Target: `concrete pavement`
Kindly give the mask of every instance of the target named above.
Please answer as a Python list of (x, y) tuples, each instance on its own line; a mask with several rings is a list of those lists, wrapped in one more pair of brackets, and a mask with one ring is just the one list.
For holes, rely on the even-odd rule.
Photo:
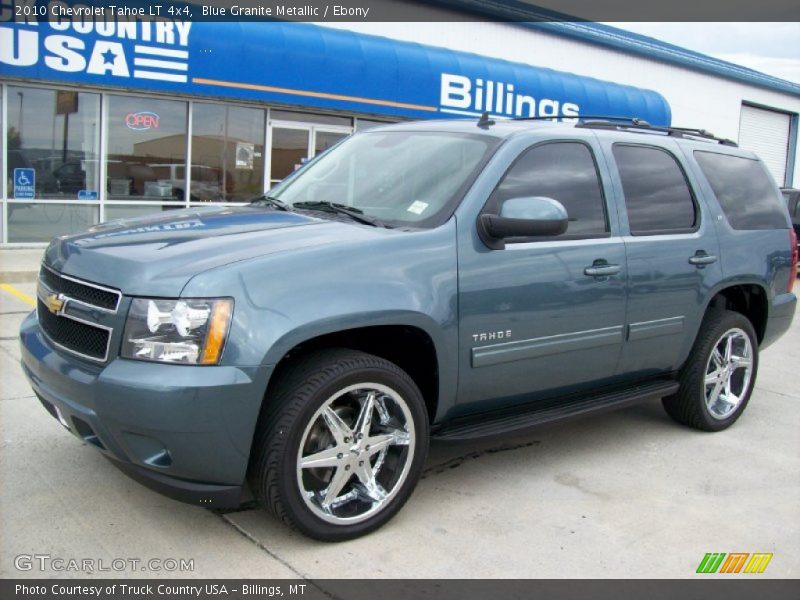
[[(93, 449), (66, 432), (38, 403), (20, 372), (16, 331), (30, 305), (3, 287), (0, 298), (0, 577), (87, 576), (80, 572), (17, 571), (14, 558), (28, 553), (80, 559), (193, 559), (195, 577), (391, 577), (396, 578), (691, 577), (706, 552), (770, 552), (775, 554), (763, 577), (800, 577), (800, 432), (800, 320), (784, 338), (763, 353), (757, 386), (746, 413), (733, 428), (718, 434), (701, 433), (673, 424), (656, 401), (606, 415), (548, 427), (506, 441), (459, 446), (433, 445), (426, 474), (403, 511), (384, 528), (364, 538), (336, 545), (318, 543), (292, 532), (262, 510), (250, 509), (221, 515), (166, 499), (123, 476)], [(153, 572), (129, 568), (96, 576), (187, 577), (187, 572)], [(35, 291), (32, 282), (12, 286), (29, 298)]]
[(44, 248), (15, 248), (11, 249), (0, 249), (0, 283), (34, 282), (36, 280)]

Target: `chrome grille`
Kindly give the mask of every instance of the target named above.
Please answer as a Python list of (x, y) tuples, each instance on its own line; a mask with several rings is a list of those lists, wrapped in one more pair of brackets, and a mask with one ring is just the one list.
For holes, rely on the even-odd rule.
[(55, 344), (76, 354), (99, 361), (106, 361), (111, 331), (67, 316), (61, 316), (51, 313), (40, 298), (37, 305), (37, 312), (40, 327)]
[(94, 361), (105, 362), (108, 358), (109, 348), (113, 330), (114, 317), (105, 313), (116, 313), (121, 299), (121, 293), (116, 290), (64, 275), (43, 264), (41, 268), (37, 293), (37, 314), (40, 327), (42, 331), (54, 345), (64, 350)]
[(120, 292), (112, 289), (82, 281), (56, 272), (43, 264), (40, 270), (40, 280), (53, 292), (62, 294), (72, 300), (106, 311), (116, 312), (121, 298)]

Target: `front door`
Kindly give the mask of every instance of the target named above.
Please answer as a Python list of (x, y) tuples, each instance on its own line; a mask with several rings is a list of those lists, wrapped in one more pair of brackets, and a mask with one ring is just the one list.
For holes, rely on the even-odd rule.
[(626, 284), (625, 248), (618, 231), (616, 215), (606, 207), (607, 190), (601, 180), (595, 146), (581, 141), (542, 143), (525, 150), (500, 181), (483, 210), (497, 215), (504, 201), (516, 197), (543, 196), (558, 200), (567, 210), (570, 224), (566, 233), (557, 237), (507, 243), (504, 249), (492, 250), (463, 235), (459, 244), (460, 381), (459, 409), (486, 410), (531, 401), (598, 385), (614, 375), (623, 344)]

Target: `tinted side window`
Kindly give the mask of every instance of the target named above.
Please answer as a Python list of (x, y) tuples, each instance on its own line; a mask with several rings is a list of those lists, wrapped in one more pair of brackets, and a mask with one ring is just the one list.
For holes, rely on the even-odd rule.
[(511, 198), (538, 196), (548, 197), (559, 201), (566, 209), (569, 219), (566, 235), (575, 234), (581, 235), (602, 234), (608, 231), (603, 198), (598, 172), (590, 149), (583, 144), (572, 142), (553, 142), (534, 147), (524, 152), (499, 183), (489, 200), (488, 207), (493, 213), (499, 213), (502, 203)]
[(631, 233), (637, 235), (674, 231), (684, 231), (693, 229), (697, 223), (696, 206), (686, 178), (675, 158), (664, 150), (651, 147), (615, 144), (613, 150), (623, 189)]
[(785, 212), (775, 186), (761, 162), (746, 158), (703, 151), (695, 151), (694, 155), (716, 196), (731, 227), (742, 230), (773, 229), (786, 228), (788, 225)]

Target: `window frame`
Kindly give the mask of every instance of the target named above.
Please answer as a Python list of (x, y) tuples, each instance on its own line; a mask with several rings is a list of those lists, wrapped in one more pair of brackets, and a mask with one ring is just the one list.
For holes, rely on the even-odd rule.
[[(636, 237), (644, 237), (662, 235), (682, 235), (696, 233), (701, 227), (703, 220), (703, 216), (696, 192), (687, 175), (687, 170), (675, 153), (661, 146), (650, 144), (627, 142), (613, 142), (611, 146), (611, 155), (620, 185), (620, 196), (625, 213), (629, 235)], [(674, 160), (686, 184), (694, 208), (695, 220), (694, 226), (690, 228), (652, 230), (641, 232), (634, 232), (631, 226), (627, 200), (622, 177), (614, 150), (618, 146), (623, 146), (654, 149), (663, 152)]]
[(595, 150), (586, 140), (571, 138), (562, 139), (550, 139), (534, 143), (522, 150), (505, 170), (491, 191), (478, 215), (478, 221), (483, 214), (498, 216), (498, 213), (493, 211), (490, 205), (493, 196), (507, 176), (523, 158), (527, 154), (535, 149), (546, 145), (564, 143), (578, 144), (584, 146), (588, 151), (592, 161), (600, 191), (603, 216), (606, 232), (566, 234), (549, 236), (512, 237), (504, 240), (506, 244), (515, 244), (554, 241), (569, 241), (589, 239), (607, 239), (612, 237), (608, 196), (605, 191), (604, 180), (600, 169)]

